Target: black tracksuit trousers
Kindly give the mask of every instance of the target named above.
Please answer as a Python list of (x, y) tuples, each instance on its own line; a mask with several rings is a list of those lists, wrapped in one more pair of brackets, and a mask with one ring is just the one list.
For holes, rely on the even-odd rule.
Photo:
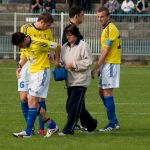
[(85, 126), (89, 132), (94, 130), (96, 128), (97, 124), (97, 120), (92, 118), (92, 117), (86, 109), (85, 107), (85, 103), (84, 99), (87, 88), (86, 87), (78, 86), (74, 86), (67, 89), (68, 97), (66, 104), (66, 108), (68, 116), (67, 117), (67, 122), (63, 130), (63, 133), (68, 134), (74, 134), (74, 130), (77, 123), (80, 117), (81, 124), (84, 128)]

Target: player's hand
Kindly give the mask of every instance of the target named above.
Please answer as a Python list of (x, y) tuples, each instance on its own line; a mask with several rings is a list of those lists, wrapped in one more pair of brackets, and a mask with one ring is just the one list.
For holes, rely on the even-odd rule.
[(100, 74), (100, 70), (97, 71), (97, 75), (99, 78)]
[(21, 68), (17, 68), (16, 71), (16, 76), (18, 80), (21, 76), (20, 73), (21, 72)]
[(60, 68), (61, 67), (59, 62), (57, 62), (55, 61), (54, 63), (57, 68)]
[(50, 52), (49, 56), (50, 64), (55, 64), (55, 57), (53, 52)]
[(93, 79), (98, 75), (97, 70), (98, 69), (93, 69), (91, 72), (91, 76)]

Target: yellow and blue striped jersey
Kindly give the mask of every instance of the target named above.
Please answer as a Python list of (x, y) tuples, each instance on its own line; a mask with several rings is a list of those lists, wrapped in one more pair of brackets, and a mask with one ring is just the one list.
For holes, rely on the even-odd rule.
[(103, 30), (101, 36), (101, 46), (102, 50), (101, 48), (102, 51), (106, 45), (107, 46), (110, 47), (109, 52), (105, 59), (106, 64), (107, 63), (120, 64), (121, 62), (121, 52), (120, 39), (120, 35), (119, 31), (113, 23), (109, 23)]
[(50, 68), (50, 62), (49, 64), (48, 54), (50, 50), (54, 50), (55, 51), (58, 46), (58, 44), (54, 42), (47, 40), (42, 39), (38, 39), (34, 37), (30, 37), (31, 38), (30, 41), (31, 39), (29, 46), (25, 49), (26, 53), (26, 56), (29, 61), (30, 65), (30, 72), (37, 72), (43, 70), (47, 68)]
[[(22, 26), (21, 27), (20, 31), (26, 35), (35, 37), (36, 38), (45, 39), (50, 41), (54, 41), (53, 37), (52, 36), (52, 32), (50, 28), (46, 30), (41, 30), (36, 28), (33, 23), (28, 23), (30, 24), (26, 24)], [(21, 56), (19, 57), (22, 57), (22, 55), (26, 55), (27, 50), (26, 52), (25, 49), (21, 49)]]

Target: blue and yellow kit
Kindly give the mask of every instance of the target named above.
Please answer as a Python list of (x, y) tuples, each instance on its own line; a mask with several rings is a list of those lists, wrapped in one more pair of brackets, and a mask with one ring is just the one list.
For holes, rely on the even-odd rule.
[(110, 22), (103, 30), (101, 36), (101, 50), (103, 50), (105, 46), (106, 46), (110, 47), (108, 55), (106, 57), (105, 61), (106, 63), (119, 64), (121, 63), (121, 53), (120, 38), (120, 34), (118, 30), (114, 24)]

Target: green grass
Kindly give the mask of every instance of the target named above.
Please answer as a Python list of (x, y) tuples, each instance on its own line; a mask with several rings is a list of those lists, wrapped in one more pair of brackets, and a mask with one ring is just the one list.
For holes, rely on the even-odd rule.
[[(0, 149), (3, 150), (47, 150), (91, 150), (148, 150), (150, 146), (149, 140), (150, 138), (150, 103), (149, 99), (150, 95), (149, 89), (150, 83), (150, 68), (147, 66), (121, 66), (121, 84), (119, 89), (114, 90), (115, 99), (116, 103), (116, 110), (121, 126), (121, 131), (114, 131), (110, 133), (100, 133), (96, 130), (95, 134), (89, 135), (85, 133), (76, 132), (73, 136), (59, 137), (57, 134), (50, 138), (46, 138), (42, 137), (36, 135), (29, 139), (15, 138), (12, 135), (13, 132), (19, 131), (25, 128), (24, 120), (22, 116), (20, 107), (19, 98), (17, 91), (17, 81), (15, 75), (15, 71), (16, 63), (14, 62), (8, 63), (0, 63)], [(64, 88), (64, 82), (55, 82), (52, 77), (47, 100), (47, 106), (49, 115), (56, 121), (61, 131), (66, 121), (65, 105), (66, 97), (66, 91)], [(102, 103), (98, 95), (98, 86), (97, 88), (98, 79), (93, 79), (88, 89), (86, 99), (86, 104), (87, 108), (98, 121), (98, 125), (97, 129), (103, 127), (107, 122), (106, 114)], [(37, 120), (35, 127), (38, 128)]]

